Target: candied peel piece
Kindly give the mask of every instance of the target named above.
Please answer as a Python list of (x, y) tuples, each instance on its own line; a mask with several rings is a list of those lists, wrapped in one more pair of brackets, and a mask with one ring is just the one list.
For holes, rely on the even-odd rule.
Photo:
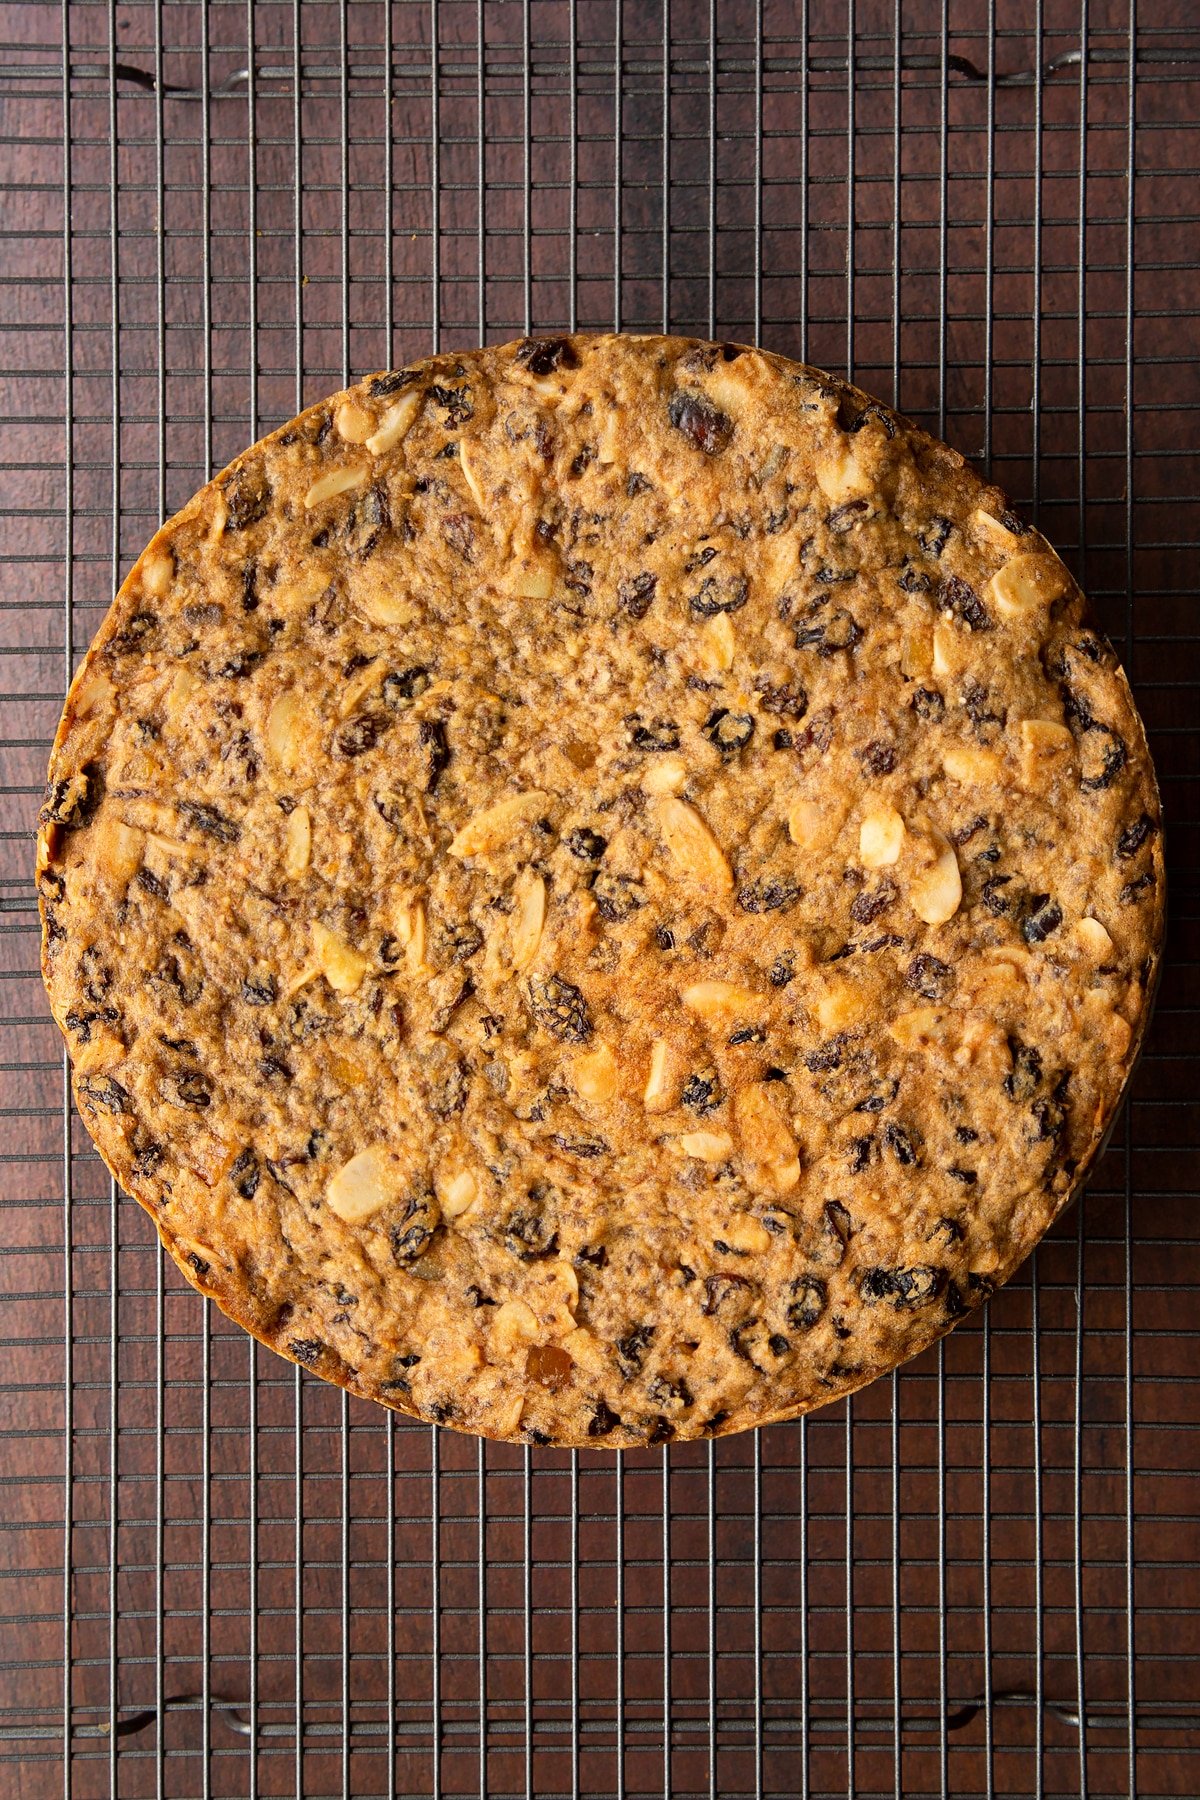
[(555, 1393), (566, 1387), (571, 1380), (575, 1365), (569, 1353), (557, 1344), (539, 1344), (533, 1346), (527, 1354), (525, 1369), (527, 1379)]
[(927, 628), (907, 630), (902, 641), (900, 664), (902, 674), (911, 679), (917, 679), (931, 674), (933, 657), (933, 643), (932, 632)]

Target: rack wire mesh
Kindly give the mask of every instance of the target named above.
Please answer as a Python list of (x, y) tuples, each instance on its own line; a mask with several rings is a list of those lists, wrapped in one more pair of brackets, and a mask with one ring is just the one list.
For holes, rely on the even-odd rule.
[[(4, 418), (0, 1006), (4, 1136), (0, 1239), (0, 1788), (14, 1795), (823, 1795), (1194, 1795), (1200, 1788), (1197, 1220), (1197, 777), (1200, 323), (1195, 277), (1200, 138), (1200, 24), (1185, 0), (957, 0), (919, 9), (900, 0), (588, 0), (92, 3), (0, 5), (0, 388)], [(1130, 1102), (1088, 1194), (984, 1316), (895, 1376), (810, 1419), (724, 1442), (613, 1456), (488, 1446), (388, 1417), (283, 1364), (201, 1305), (100, 1166), (69, 1106), (60, 1046), (40, 994), (29, 834), (64, 684), (130, 560), (150, 533), (226, 456), (349, 377), (442, 347), (565, 325), (737, 336), (849, 372), (987, 465), (1068, 555), (1122, 653), (1150, 728), (1168, 811), (1173, 910), (1167, 978)]]

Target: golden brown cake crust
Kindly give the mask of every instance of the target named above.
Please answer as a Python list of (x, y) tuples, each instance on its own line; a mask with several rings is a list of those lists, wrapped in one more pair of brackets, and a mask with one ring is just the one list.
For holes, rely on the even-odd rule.
[(919, 1351), (1011, 1275), (1079, 1185), (1113, 1116), (1145, 1023), (1164, 921), (1160, 809), (1152, 767), (1123, 673), (1055, 552), (951, 451), (855, 389), (763, 351), (680, 339), (574, 336), (438, 357), (336, 394), (241, 456), (161, 529), (128, 576), (72, 686), (54, 747), (39, 844), (44, 974), (84, 1119), (112, 1173), (148, 1210), (187, 1277), (262, 1341), (349, 1389), (418, 1416), (497, 1437), (609, 1447), (738, 1430), (826, 1403)]

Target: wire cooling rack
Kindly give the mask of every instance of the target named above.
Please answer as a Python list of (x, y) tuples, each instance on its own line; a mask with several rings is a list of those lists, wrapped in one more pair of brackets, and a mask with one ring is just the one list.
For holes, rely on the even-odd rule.
[[(402, 1795), (1188, 1795), (1200, 1793), (1198, 1150), (1197, 709), (1200, 27), (1186, 0), (956, 0), (953, 9), (860, 0), (327, 4), (0, 5), (0, 280), (4, 489), (0, 1293), (0, 1791), (15, 1796)], [(353, 1402), (251, 1343), (183, 1286), (138, 1209), (113, 1190), (67, 1103), (62, 1055), (39, 986), (29, 835), (63, 687), (127, 565), (157, 523), (235, 450), (352, 376), (444, 347), (562, 325), (678, 330), (748, 339), (849, 372), (987, 465), (1065, 550), (1121, 651), (1150, 727), (1169, 817), (1174, 920), (1157, 1020), (1121, 1122), (1088, 1194), (987, 1312), (899, 1374), (808, 1420), (724, 1442), (613, 1456), (485, 1446)]]

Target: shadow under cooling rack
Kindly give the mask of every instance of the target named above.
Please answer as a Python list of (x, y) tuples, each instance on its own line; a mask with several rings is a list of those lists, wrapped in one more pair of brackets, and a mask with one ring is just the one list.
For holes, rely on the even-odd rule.
[[(1079, 74), (1085, 63), (1089, 74), (1122, 78), (1129, 68), (1129, 47), (1092, 47), (1067, 49), (1035, 67), (984, 67), (965, 54), (906, 54), (898, 58), (864, 51), (853, 56), (854, 80), (869, 87), (915, 76), (915, 85), (964, 82), (997, 88), (1030, 87)], [(389, 61), (364, 54), (290, 64), (255, 63), (253, 93), (264, 96), (297, 87), (305, 97), (339, 89), (344, 81), (350, 93), (375, 90), (386, 81), (401, 92), (406, 84), (430, 85), (433, 74), (432, 60), (416, 60), (411, 53)], [(527, 70), (531, 87), (542, 93), (611, 91), (617, 77), (610, 46), (579, 41), (572, 61), (532, 51), (527, 65), (516, 53), (484, 54), (483, 83), (497, 91), (521, 91)], [(109, 62), (99, 57), (72, 62), (69, 78), (73, 89), (88, 83), (119, 84), (177, 100), (210, 101), (245, 95), (251, 84), (251, 69), (243, 65), (200, 84), (164, 79), (154, 69), (121, 59)], [(749, 91), (756, 82), (768, 86), (833, 75), (844, 81), (851, 63), (846, 55), (750, 55), (730, 49), (717, 57), (714, 74), (723, 91)], [(1187, 79), (1200, 59), (1200, 46), (1142, 44), (1134, 48), (1135, 67), (1162, 75), (1178, 74)], [(623, 47), (618, 69), (624, 94), (661, 91), (663, 67), (633, 47)], [(706, 45), (696, 45), (691, 54), (673, 54), (668, 65), (671, 91), (689, 91), (709, 84), (712, 71)], [(0, 81), (62, 87), (62, 66), (34, 60), (0, 66)], [(480, 66), (469, 50), (455, 47), (438, 55), (437, 74), (440, 83), (479, 82)]]

